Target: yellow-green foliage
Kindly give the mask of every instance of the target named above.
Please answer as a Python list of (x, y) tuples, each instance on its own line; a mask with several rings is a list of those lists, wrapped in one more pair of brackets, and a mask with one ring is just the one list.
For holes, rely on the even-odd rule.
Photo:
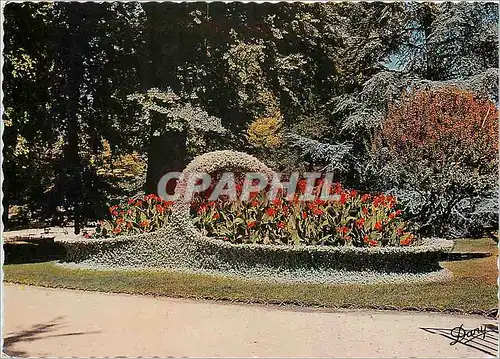
[(19, 134), (17, 136), (17, 140), (14, 151), (14, 155), (15, 157), (19, 157), (24, 155), (28, 155), (30, 151), (29, 150), (28, 146), (27, 141), (24, 137)]
[(260, 147), (269, 148), (276, 148), (281, 144), (283, 135), (282, 134), (282, 130), (283, 122), (281, 116), (277, 115), (272, 116), (259, 118), (252, 122), (247, 130), (249, 142), (256, 146)]
[(100, 156), (94, 156), (91, 163), (97, 167), (97, 174), (101, 175), (110, 179), (123, 180), (140, 177), (144, 174), (146, 166), (145, 162), (140, 155), (136, 152), (121, 154), (117, 156), (113, 156), (111, 148), (108, 141), (104, 140), (102, 142), (103, 146), (103, 150)]
[(15, 78), (23, 77), (24, 76), (28, 78), (34, 78), (34, 73), (35, 65), (37, 64), (36, 60), (24, 52), (24, 49), (21, 48), (16, 55), (8, 55), (6, 56), (11, 63), (13, 68), (12, 73), (12, 77)]

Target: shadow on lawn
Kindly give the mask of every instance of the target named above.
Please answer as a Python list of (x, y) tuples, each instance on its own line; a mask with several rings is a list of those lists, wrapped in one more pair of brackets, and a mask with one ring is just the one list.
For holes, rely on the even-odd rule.
[(63, 259), (65, 255), (65, 249), (61, 244), (54, 242), (54, 237), (34, 237), (24, 236), (22, 237), (17, 237), (3, 245), (5, 257), (5, 264), (15, 264), (28, 263), (43, 262)]
[(3, 351), (7, 356), (14, 357), (21, 357), (34, 356), (22, 350), (17, 350), (14, 348), (16, 344), (36, 341), (48, 338), (61, 337), (101, 333), (99, 331), (85, 332), (73, 332), (58, 334), (49, 334), (59, 329), (62, 325), (60, 322), (63, 317), (56, 317), (50, 322), (43, 324), (37, 324), (28, 329), (14, 333), (12, 333), (8, 336), (4, 338)]
[(484, 339), (482, 333), (474, 336), (466, 336), (457, 342), (456, 343), (457, 336), (452, 336), (452, 328), (419, 328), (425, 331), (433, 334), (437, 334), (449, 339), (450, 339), (449, 345), (456, 342), (454, 345), (464, 345), (492, 356), (497, 357), (498, 353), (498, 348), (499, 336), (498, 325), (490, 324), (486, 324), (482, 326), (488, 331), (484, 334)]
[(456, 261), (467, 260), (471, 259), (484, 258), (492, 256), (492, 253), (486, 252), (451, 252), (449, 253), (441, 253), (440, 257), (440, 261)]

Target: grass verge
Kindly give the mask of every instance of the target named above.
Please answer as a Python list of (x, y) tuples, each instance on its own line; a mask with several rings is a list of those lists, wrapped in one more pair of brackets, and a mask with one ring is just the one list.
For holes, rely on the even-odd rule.
[(78, 289), (95, 291), (209, 299), (264, 303), (285, 303), (305, 306), (370, 308), (396, 306), (403, 307), (433, 308), (440, 310), (453, 308), (468, 312), (496, 308), (498, 304), (497, 295), (497, 245), (492, 239), (471, 240), (463, 239), (457, 241), (453, 251), (464, 251), (471, 250), (493, 253), (490, 257), (451, 262), (443, 262), (442, 266), (452, 271), (455, 277), (448, 282), (356, 285), (295, 284), (275, 284), (210, 275), (181, 273), (157, 270), (111, 270), (77, 269), (59, 266), (52, 262), (4, 265), (4, 280), (8, 282), (48, 287)]

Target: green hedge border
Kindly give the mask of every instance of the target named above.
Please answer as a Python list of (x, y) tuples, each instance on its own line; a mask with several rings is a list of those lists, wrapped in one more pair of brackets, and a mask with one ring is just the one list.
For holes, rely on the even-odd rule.
[(66, 248), (65, 262), (92, 264), (116, 267), (155, 267), (179, 269), (235, 271), (245, 271), (252, 267), (266, 268), (272, 271), (287, 270), (326, 270), (349, 271), (372, 271), (384, 273), (425, 273), (440, 270), (439, 260), (441, 253), (450, 251), (453, 245), (452, 241), (441, 239), (426, 239), (422, 245), (403, 247), (376, 247), (370, 248), (310, 246), (284, 246), (253, 244), (234, 244), (203, 236), (187, 238), (173, 226), (156, 232), (134, 236), (123, 236), (107, 239), (62, 239), (56, 240)]

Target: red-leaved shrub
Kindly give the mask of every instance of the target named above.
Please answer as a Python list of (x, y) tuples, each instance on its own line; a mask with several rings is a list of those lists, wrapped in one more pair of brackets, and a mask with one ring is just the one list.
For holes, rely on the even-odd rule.
[(442, 163), (453, 163), (462, 167), (468, 167), (482, 173), (491, 172), (497, 164), (498, 142), (498, 111), (494, 103), (488, 99), (477, 97), (471, 92), (452, 87), (437, 88), (439, 89), (419, 91), (407, 97), (400, 103), (391, 107), (387, 118), (383, 124), (382, 136), (389, 151), (396, 156), (403, 156), (407, 159), (435, 162), (438, 167)]
[[(373, 143), (375, 153), (378, 157), (385, 188), (396, 192), (413, 220), (420, 224), (422, 234), (441, 236), (451, 234), (455, 230), (452, 220), (461, 209), (460, 205), (463, 201), (491, 196), (492, 192), (497, 184), (498, 168), (498, 110), (491, 100), (477, 96), (472, 92), (453, 87), (443, 87), (413, 92), (389, 108), (388, 115)], [(459, 218), (465, 218), (466, 213), (460, 213)]]

